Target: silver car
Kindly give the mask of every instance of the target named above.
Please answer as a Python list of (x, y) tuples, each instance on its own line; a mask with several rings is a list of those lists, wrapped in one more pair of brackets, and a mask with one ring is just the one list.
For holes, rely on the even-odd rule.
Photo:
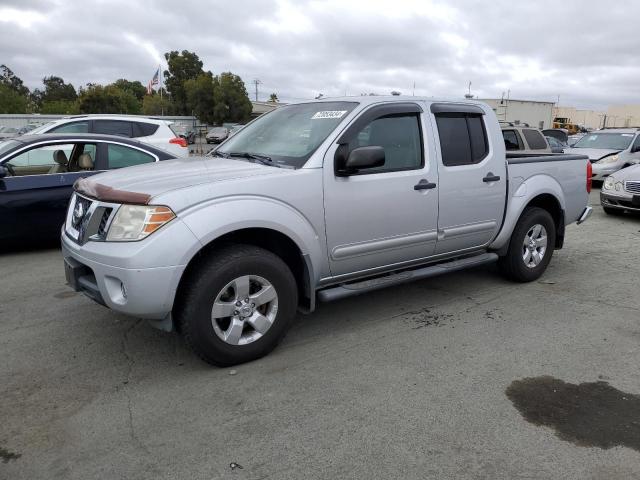
[(605, 129), (586, 134), (571, 148), (565, 149), (565, 153), (583, 154), (588, 156), (593, 165), (593, 180), (604, 181), (606, 177), (629, 165), (640, 162), (640, 133), (637, 128), (628, 128), (624, 129)]
[(214, 127), (207, 133), (206, 138), (206, 143), (220, 143), (228, 138), (229, 134), (229, 130), (224, 127)]
[(618, 171), (610, 175), (605, 179), (603, 187), (600, 194), (601, 204), (604, 210), (608, 214), (621, 214), (626, 210), (640, 212), (640, 165), (634, 165)]

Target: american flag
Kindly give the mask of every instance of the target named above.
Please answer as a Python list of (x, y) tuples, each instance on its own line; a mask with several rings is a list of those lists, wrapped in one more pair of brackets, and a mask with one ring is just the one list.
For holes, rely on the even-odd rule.
[(153, 86), (158, 84), (159, 82), (159, 77), (160, 67), (158, 67), (153, 77), (149, 82), (147, 88), (147, 94), (151, 94), (153, 89)]

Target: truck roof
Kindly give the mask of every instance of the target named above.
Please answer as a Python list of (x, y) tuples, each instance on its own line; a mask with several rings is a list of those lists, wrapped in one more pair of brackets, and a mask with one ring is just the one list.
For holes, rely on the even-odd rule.
[(486, 105), (486, 103), (480, 100), (471, 99), (464, 99), (452, 97), (427, 97), (423, 96), (393, 95), (367, 95), (357, 96), (326, 97), (298, 102), (295, 103), (337, 102), (356, 102), (362, 104), (371, 104), (385, 102), (400, 102), (423, 101), (432, 103), (441, 102), (476, 105)]

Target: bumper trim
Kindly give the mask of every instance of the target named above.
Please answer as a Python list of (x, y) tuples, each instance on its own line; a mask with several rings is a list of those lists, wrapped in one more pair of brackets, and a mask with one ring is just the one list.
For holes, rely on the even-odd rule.
[(587, 220), (591, 215), (594, 209), (590, 206), (586, 206), (576, 223), (579, 225), (580, 224)]

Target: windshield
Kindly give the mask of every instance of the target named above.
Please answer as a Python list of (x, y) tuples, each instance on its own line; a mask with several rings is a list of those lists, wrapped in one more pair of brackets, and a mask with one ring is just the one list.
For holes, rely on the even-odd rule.
[(48, 122), (24, 134), (26, 135), (30, 135), (44, 133), (45, 130), (47, 130), (57, 122)]
[(222, 148), (215, 151), (223, 154), (246, 153), (256, 154), (268, 157), (275, 163), (298, 168), (302, 167), (318, 147), (336, 127), (355, 107), (358, 103), (350, 102), (319, 102), (313, 103), (299, 104), (281, 107), (259, 118), (250, 124), (245, 126), (232, 137), (224, 143)]
[(214, 127), (216, 128), (212, 128), (208, 133), (215, 134), (222, 134), (227, 133), (227, 129), (224, 127)]
[(603, 149), (624, 150), (629, 146), (635, 135), (631, 133), (596, 133), (594, 134), (588, 134), (584, 136), (573, 145), (573, 148), (586, 148)]
[(0, 156), (4, 155), (5, 153), (14, 148), (20, 144), (20, 142), (13, 140), (10, 140), (6, 141), (0, 142)]

